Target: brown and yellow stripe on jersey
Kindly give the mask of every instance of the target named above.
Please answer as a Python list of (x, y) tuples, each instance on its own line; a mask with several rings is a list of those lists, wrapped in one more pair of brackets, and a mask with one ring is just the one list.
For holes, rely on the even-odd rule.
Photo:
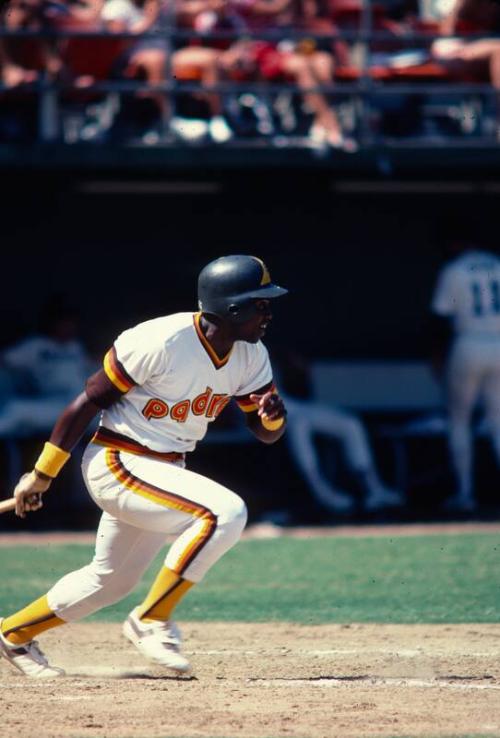
[(195, 313), (193, 319), (196, 332), (201, 343), (211, 360), (216, 369), (219, 369), (226, 365), (231, 355), (233, 349), (232, 347), (224, 357), (220, 358), (215, 351), (202, 331), (200, 323), (201, 317), (201, 313)]
[(255, 394), (262, 395), (268, 392), (276, 392), (277, 390), (273, 382), (260, 389), (254, 393), (252, 392), (245, 396), (235, 397), (238, 406), (243, 412), (248, 413), (258, 410), (258, 405), (253, 402), (250, 398), (249, 394)]
[(141, 479), (133, 474), (125, 467), (120, 458), (120, 451), (109, 448), (106, 451), (106, 462), (109, 469), (122, 485), (133, 492), (151, 501), (170, 509), (180, 511), (200, 520), (201, 524), (194, 536), (179, 556), (177, 563), (171, 568), (180, 577), (187, 568), (212, 537), (217, 527), (217, 516), (209, 509), (177, 494), (164, 490)]
[(106, 354), (104, 358), (103, 367), (106, 374), (110, 380), (122, 393), (125, 393), (138, 384), (132, 379), (118, 359), (115, 347), (113, 346)]
[(236, 398), (236, 403), (237, 401), (238, 406), (243, 412), (248, 413), (258, 410), (258, 406), (248, 397), (243, 398)]
[(101, 425), (91, 439), (92, 443), (136, 455), (140, 455), (158, 459), (164, 461), (170, 462), (183, 461), (185, 458), (185, 454), (180, 452), (161, 452), (153, 450), (133, 439), (116, 432)]

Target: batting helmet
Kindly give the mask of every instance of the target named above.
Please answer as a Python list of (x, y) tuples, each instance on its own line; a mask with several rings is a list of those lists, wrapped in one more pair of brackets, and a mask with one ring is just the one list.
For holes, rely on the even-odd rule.
[(220, 258), (209, 263), (201, 272), (198, 279), (198, 299), (200, 310), (239, 323), (249, 319), (254, 313), (253, 301), (257, 299), (269, 299), (279, 297), (287, 293), (286, 289), (272, 283), (269, 272), (262, 260), (256, 257), (247, 255), (233, 255)]

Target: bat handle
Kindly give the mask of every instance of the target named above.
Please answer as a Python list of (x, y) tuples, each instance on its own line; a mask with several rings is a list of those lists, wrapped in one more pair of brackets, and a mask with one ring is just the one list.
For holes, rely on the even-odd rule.
[(11, 498), (0, 502), (0, 514), (14, 510), (16, 506), (16, 501), (14, 497)]
[[(16, 506), (16, 500), (15, 496), (7, 499), (0, 502), (0, 514), (14, 510)], [(44, 494), (48, 489), (38, 491), (32, 494)]]

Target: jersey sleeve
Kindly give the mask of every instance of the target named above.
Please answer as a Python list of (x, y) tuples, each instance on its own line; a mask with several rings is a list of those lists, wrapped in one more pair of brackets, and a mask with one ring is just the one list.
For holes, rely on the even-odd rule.
[(438, 315), (443, 316), (451, 316), (455, 313), (456, 307), (457, 276), (454, 270), (448, 267), (443, 270), (438, 278), (432, 301), (432, 311)]
[(257, 410), (257, 406), (250, 399), (249, 395), (258, 390), (264, 390), (274, 389), (272, 370), (267, 350), (263, 344), (259, 342), (256, 346), (255, 354), (250, 362), (243, 380), (235, 394), (235, 399), (240, 409), (246, 412), (251, 412)]
[(139, 326), (122, 332), (104, 358), (103, 367), (107, 376), (117, 389), (125, 394), (136, 386), (143, 384), (154, 375), (164, 370), (165, 360), (164, 346), (153, 340), (146, 334), (142, 333)]

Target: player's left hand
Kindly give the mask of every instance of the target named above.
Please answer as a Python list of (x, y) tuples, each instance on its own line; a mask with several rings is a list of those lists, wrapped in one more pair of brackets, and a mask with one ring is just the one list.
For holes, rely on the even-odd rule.
[(275, 420), (286, 417), (286, 409), (282, 399), (278, 394), (272, 391), (269, 391), (262, 395), (254, 394), (250, 394), (250, 398), (258, 407), (258, 414), (261, 418), (269, 420)]
[(17, 516), (24, 518), (27, 512), (35, 511), (41, 508), (43, 504), (41, 495), (49, 488), (52, 480), (48, 478), (42, 479), (35, 471), (25, 474), (23, 474), (15, 488), (14, 495), (16, 502), (15, 512)]

